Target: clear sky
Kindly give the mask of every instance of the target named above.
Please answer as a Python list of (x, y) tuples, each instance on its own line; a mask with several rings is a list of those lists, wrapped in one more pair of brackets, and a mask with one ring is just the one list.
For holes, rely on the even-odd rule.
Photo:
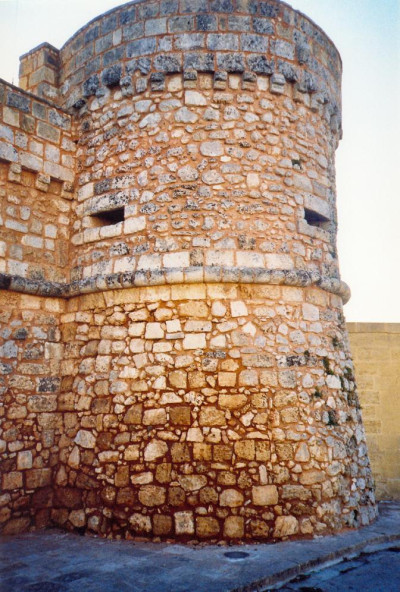
[[(400, 322), (400, 41), (400, 0), (292, 0), (291, 5), (306, 14), (322, 27), (335, 43), (341, 53), (344, 65), (343, 88), (344, 136), (337, 153), (337, 179), (339, 226), (338, 243), (342, 277), (352, 288), (352, 298), (345, 308), (347, 321), (378, 322)], [(118, 0), (0, 0), (0, 77), (18, 84), (18, 57), (45, 40), (60, 48), (70, 36), (91, 19), (104, 12), (123, 3)]]

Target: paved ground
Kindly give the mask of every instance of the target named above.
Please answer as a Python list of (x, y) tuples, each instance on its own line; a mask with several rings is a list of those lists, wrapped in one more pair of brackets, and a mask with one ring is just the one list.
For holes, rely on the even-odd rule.
[(383, 549), (381, 545), (372, 548), (353, 559), (347, 559), (335, 565), (310, 574), (303, 574), (297, 577), (291, 582), (278, 588), (279, 592), (342, 592), (346, 591), (363, 592), (400, 592), (400, 542), (395, 543), (391, 542), (387, 548)]
[[(358, 531), (351, 531), (334, 536), (322, 537), (307, 541), (284, 542), (273, 545), (248, 545), (232, 547), (187, 547), (175, 544), (134, 543), (129, 541), (113, 541), (92, 537), (84, 537), (53, 530), (3, 538), (0, 547), (0, 592), (235, 592), (263, 592), (310, 570), (368, 550), (377, 551), (376, 545), (393, 542), (392, 547), (400, 546), (400, 504), (384, 503), (380, 505), (380, 518), (372, 525)], [(395, 556), (398, 565), (398, 556), (395, 551), (383, 552), (372, 555), (363, 567), (367, 574), (369, 569), (392, 570)], [(285, 585), (287, 590), (319, 591), (312, 585), (312, 577)], [(356, 592), (398, 592), (400, 588), (381, 587), (368, 589), (364, 585), (353, 588)], [(334, 580), (325, 579), (321, 592), (353, 590), (351, 587), (327, 588)], [(339, 566), (334, 566), (324, 572), (338, 575)], [(340, 577), (349, 577), (342, 570)]]

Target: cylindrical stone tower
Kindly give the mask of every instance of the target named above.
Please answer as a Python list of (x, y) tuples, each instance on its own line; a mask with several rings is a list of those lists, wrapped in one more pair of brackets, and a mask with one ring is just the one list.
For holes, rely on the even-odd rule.
[(322, 534), (369, 523), (375, 516), (372, 482), (342, 308), (350, 293), (340, 278), (336, 248), (335, 153), (341, 134), (341, 60), (335, 47), (318, 26), (283, 2), (258, 0), (160, 0), (129, 3), (95, 19), (69, 40), (59, 53), (60, 104), (75, 114), (77, 146), (76, 204), (72, 228), (67, 312), (61, 318), (61, 334), (66, 347), (62, 365), (63, 437), (54, 478), (56, 506), (52, 516), (56, 523), (116, 536), (145, 536), (184, 540), (268, 540)]

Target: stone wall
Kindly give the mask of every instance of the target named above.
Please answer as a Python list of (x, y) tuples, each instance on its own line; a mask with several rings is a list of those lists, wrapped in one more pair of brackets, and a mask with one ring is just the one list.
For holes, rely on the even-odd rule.
[[(299, 534), (325, 533), (355, 522), (357, 513), (367, 501), (370, 477), (362, 429), (351, 427), (359, 421), (358, 402), (354, 387), (351, 362), (343, 358), (345, 327), (339, 334), (337, 314), (341, 315), (341, 300), (320, 290), (288, 287), (216, 284), (133, 289), (79, 297), (67, 302), (16, 295), (3, 319), (7, 327), (16, 327), (3, 347), (3, 386), (6, 404), (3, 447), (6, 454), (3, 476), (5, 533), (30, 525), (56, 524), (68, 528), (84, 528), (104, 534), (209, 539), (267, 539)], [(362, 521), (368, 522), (368, 513), (361, 515)]]
[(400, 499), (400, 342), (400, 324), (349, 323), (348, 327), (352, 351), (356, 369), (356, 376), (360, 392), (360, 399), (372, 468), (376, 485), (376, 492), (378, 499)]
[(0, 450), (1, 468), (0, 521), (6, 534), (20, 532), (31, 526), (41, 527), (49, 524), (53, 495), (53, 470), (58, 464), (59, 441), (62, 436), (63, 419), (60, 412), (63, 408), (60, 392), (60, 363), (63, 356), (63, 346), (60, 341), (59, 319), (65, 303), (54, 298), (49, 299), (13, 292), (0, 291), (0, 331), (1, 335), (0, 358), (0, 392), (1, 396), (0, 419)]
[(34, 290), (35, 283), (42, 282), (42, 290), (46, 290), (46, 282), (65, 283), (69, 281), (70, 226), (72, 221), (72, 210), (74, 171), (75, 166), (74, 157), (76, 146), (72, 138), (72, 116), (52, 104), (0, 80), (0, 273), (5, 274), (2, 281), (15, 288), (25, 282), (25, 290)]
[[(130, 533), (187, 539), (253, 539), (328, 532), (345, 525), (354, 525), (356, 507), (367, 522), (370, 479), (362, 430), (352, 428), (358, 420), (358, 404), (351, 380), (352, 366), (343, 356), (345, 334), (337, 331), (337, 315), (341, 313), (341, 300), (319, 290), (272, 286), (201, 284), (118, 291), (73, 299), (61, 319), (63, 337), (66, 347), (63, 368), (69, 423), (59, 468), (55, 478), (59, 498), (67, 501), (55, 516), (63, 526), (78, 525), (99, 532), (126, 535)], [(340, 347), (331, 344), (335, 334)]]

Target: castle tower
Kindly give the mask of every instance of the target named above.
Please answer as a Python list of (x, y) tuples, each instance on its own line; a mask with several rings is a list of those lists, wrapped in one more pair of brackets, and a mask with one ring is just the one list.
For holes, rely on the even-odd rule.
[[(336, 247), (335, 151), (341, 136), (341, 59), (334, 45), (312, 21), (283, 2), (256, 0), (164, 0), (133, 2), (113, 10), (85, 26), (58, 52), (46, 43), (21, 59), (23, 89), (41, 91), (35, 104), (53, 113), (44, 130), (59, 148), (45, 151), (49, 164), (37, 181), (37, 192), (51, 186), (58, 212), (68, 220), (61, 249), (66, 259), (56, 278), (54, 269), (15, 266), (4, 275), (3, 287), (18, 293), (36, 293), (18, 304), (51, 308), (58, 335), (43, 362), (54, 366), (28, 405), (28, 417), (34, 427), (23, 445), (51, 433), (51, 445), (32, 453), (37, 465), (10, 466), (20, 489), (33, 500), (25, 515), (36, 516), (36, 524), (51, 523), (112, 536), (143, 536), (185, 540), (268, 540), (328, 533), (369, 523), (375, 516), (372, 483), (342, 308), (350, 292), (340, 279)], [(24, 176), (21, 160), (2, 150), (12, 163), (10, 184)], [(51, 136), (50, 124), (60, 128), (62, 136)], [(13, 99), (7, 108), (20, 108), (22, 99)], [(27, 479), (24, 470), (37, 472)]]

